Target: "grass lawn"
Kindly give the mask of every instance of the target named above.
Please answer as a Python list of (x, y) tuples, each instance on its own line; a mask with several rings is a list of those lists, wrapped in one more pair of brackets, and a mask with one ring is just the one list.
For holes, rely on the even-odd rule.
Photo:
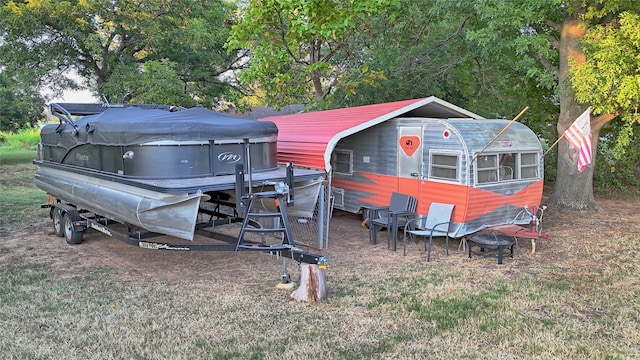
[(20, 164), (29, 163), (36, 158), (36, 151), (32, 150), (24, 149), (18, 149), (12, 148), (8, 146), (0, 146), (0, 165), (5, 165)]
[[(330, 248), (324, 251), (333, 265), (327, 270), (328, 299), (320, 303), (300, 303), (289, 299), (289, 292), (274, 288), (282, 262), (262, 253), (198, 253), (158, 251), (128, 247), (100, 234), (90, 236), (84, 244), (69, 247), (64, 241), (42, 232), (51, 225), (45, 210), (38, 208), (45, 195), (32, 185), (35, 168), (29, 161), (1, 162), (0, 167), (3, 230), (0, 235), (0, 358), (13, 359), (432, 359), (640, 359), (640, 217), (633, 211), (608, 214), (583, 213), (581, 217), (550, 212), (547, 229), (555, 239), (540, 246), (536, 256), (529, 254), (525, 242), (514, 259), (509, 258), (499, 267), (492, 258), (470, 259), (454, 249), (447, 258), (441, 244), (430, 264), (419, 246), (412, 247), (406, 257), (381, 245), (369, 245), (365, 230), (359, 229), (357, 218), (336, 215), (332, 221)], [(289, 267), (295, 282), (297, 265), (291, 261)], [(640, 202), (632, 199), (628, 209), (634, 209)]]
[(33, 178), (36, 166), (31, 163), (36, 157), (35, 151), (11, 149), (0, 145), (0, 227), (19, 222), (24, 222), (29, 223), (41, 217), (44, 211), (36, 206), (46, 201), (46, 194), (42, 191), (35, 187)]

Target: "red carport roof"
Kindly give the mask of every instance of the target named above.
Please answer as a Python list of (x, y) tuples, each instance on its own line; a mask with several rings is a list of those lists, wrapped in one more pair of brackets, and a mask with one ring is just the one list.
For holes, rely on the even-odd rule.
[(466, 118), (483, 119), (482, 117), (436, 97), (432, 97), (347, 108), (277, 116), (272, 116), (259, 119), (274, 122), (278, 128), (278, 161), (282, 163), (291, 162), (297, 166), (330, 171), (330, 157), (335, 146), (340, 139), (396, 117), (403, 116), (438, 118)]

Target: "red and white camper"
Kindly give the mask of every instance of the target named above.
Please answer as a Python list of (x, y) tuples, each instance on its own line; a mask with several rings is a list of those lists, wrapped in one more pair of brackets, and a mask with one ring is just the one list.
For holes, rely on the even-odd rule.
[(531, 213), (523, 210), (539, 208), (543, 190), (543, 154), (540, 141), (533, 131), (521, 123), (500, 119), (487, 119), (435, 97), (347, 108), (261, 118), (273, 122), (278, 126), (278, 162), (292, 162), (297, 166), (324, 170), (329, 174), (334, 208), (354, 213), (361, 212), (366, 205), (388, 205), (393, 191), (408, 194), (418, 198), (417, 213), (425, 215), (432, 202), (450, 203), (455, 205), (449, 234), (454, 237), (460, 237), (491, 227), (512, 224), (527, 224), (532, 220)]

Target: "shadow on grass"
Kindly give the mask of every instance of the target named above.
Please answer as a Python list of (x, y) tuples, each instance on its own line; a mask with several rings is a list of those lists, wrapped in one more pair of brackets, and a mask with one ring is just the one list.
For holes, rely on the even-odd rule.
[(0, 165), (8, 165), (23, 164), (30, 163), (36, 158), (37, 152), (33, 150), (20, 149), (16, 149), (6, 146), (0, 146)]

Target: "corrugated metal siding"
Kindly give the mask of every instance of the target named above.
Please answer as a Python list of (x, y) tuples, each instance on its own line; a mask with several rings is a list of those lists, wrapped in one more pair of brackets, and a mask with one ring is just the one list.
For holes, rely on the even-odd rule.
[(528, 181), (519, 188), (521, 188), (518, 192), (510, 194), (508, 193), (500, 194), (476, 188), (469, 187), (471, 193), (469, 197), (467, 217), (464, 223), (464, 227), (459, 230), (458, 235), (459, 236), (475, 232), (490, 226), (500, 225), (513, 223), (522, 224), (529, 223), (525, 217), (516, 218), (521, 212), (524, 206), (534, 207), (540, 205), (543, 188), (543, 179), (533, 181)]
[[(348, 149), (353, 151), (353, 157), (354, 171), (380, 174), (387, 175), (396, 175), (397, 171), (397, 127), (391, 122), (385, 122), (376, 126), (347, 137), (338, 142), (335, 149)], [(368, 157), (368, 162), (363, 161)]]
[(328, 156), (336, 142), (343, 138), (361, 131), (393, 118), (404, 115), (426, 117), (449, 117), (454, 118), (465, 117), (482, 119), (482, 117), (452, 104), (432, 96), (433, 97), (347, 108), (288, 115), (266, 117), (258, 120), (275, 122), (279, 130), (278, 139), (278, 161), (282, 163), (295, 160), (294, 164), (309, 168), (328, 170)]
[[(392, 192), (398, 191), (397, 162), (396, 127), (391, 122), (385, 122), (372, 128), (367, 129), (342, 139), (336, 144), (335, 149), (353, 151), (353, 175), (334, 173), (332, 183), (334, 187), (345, 188), (344, 199), (345, 204), (343, 210), (354, 212), (359, 211), (361, 204), (380, 205), (388, 204)], [(368, 157), (368, 162), (363, 161)]]
[[(458, 119), (448, 119), (447, 122), (453, 127), (457, 129), (465, 141), (470, 153), (473, 153), (481, 150), (505, 127), (509, 124), (509, 120), (486, 120)], [(504, 141), (511, 141), (513, 150), (532, 149), (539, 149), (540, 143), (535, 133), (522, 123), (514, 122), (498, 137), (494, 141), (485, 151), (487, 152), (496, 151), (505, 151)]]
[(279, 162), (293, 161), (295, 165), (317, 169), (325, 169), (325, 150), (334, 137), (338, 134), (406, 107), (425, 99), (414, 99), (410, 100), (340, 109), (279, 116), (268, 117), (261, 120), (274, 122), (279, 129), (278, 138), (278, 158)]
[(398, 178), (395, 176), (367, 173), (359, 173), (348, 179), (334, 178), (332, 181), (333, 188), (344, 189), (344, 206), (340, 209), (351, 212), (358, 212), (364, 204), (383, 206), (388, 205), (393, 191), (397, 191)]

